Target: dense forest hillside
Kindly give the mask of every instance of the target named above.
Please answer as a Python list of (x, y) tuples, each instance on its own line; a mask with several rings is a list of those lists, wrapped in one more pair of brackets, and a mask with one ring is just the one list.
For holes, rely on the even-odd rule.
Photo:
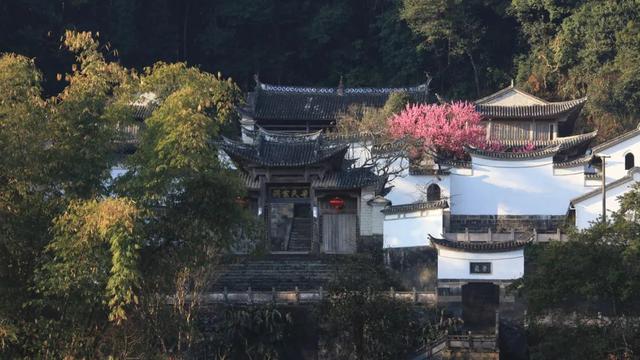
[(159, 61), (181, 61), (232, 77), (244, 91), (252, 89), (252, 75), (258, 72), (263, 83), (336, 86), (342, 75), (347, 86), (395, 86), (423, 83), (428, 73), (433, 78), (432, 89), (447, 98), (474, 99), (508, 85), (513, 77), (519, 86), (545, 98), (556, 100), (588, 95), (590, 99), (581, 127), (599, 128), (601, 139), (635, 126), (640, 96), (640, 29), (637, 21), (640, 5), (632, 1), (568, 0), (351, 0), (318, 1), (304, 0), (111, 0), (15, 0), (0, 3), (0, 51), (20, 53), (35, 59), (45, 76), (45, 91), (54, 94), (65, 85), (55, 81), (56, 74), (67, 71), (68, 56), (59, 50), (59, 38), (65, 29), (88, 30), (99, 34), (103, 43), (109, 42), (113, 57), (129, 67), (141, 68)]

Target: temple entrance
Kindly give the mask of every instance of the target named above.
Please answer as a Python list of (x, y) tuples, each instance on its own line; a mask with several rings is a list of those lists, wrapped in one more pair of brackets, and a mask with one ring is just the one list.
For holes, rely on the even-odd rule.
[(495, 313), (499, 305), (499, 287), (492, 283), (469, 283), (462, 286), (462, 305), (463, 319), (466, 327), (473, 331), (493, 331), (495, 327)]
[(311, 250), (311, 245), (313, 230), (312, 208), (309, 196), (309, 191), (308, 187), (298, 186), (275, 186), (270, 188), (269, 206), (268, 219), (269, 235), (271, 250), (276, 252), (280, 251), (307, 252)]

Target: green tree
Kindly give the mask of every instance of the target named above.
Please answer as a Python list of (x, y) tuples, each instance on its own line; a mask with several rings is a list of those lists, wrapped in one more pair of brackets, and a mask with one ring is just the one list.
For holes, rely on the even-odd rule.
[(638, 86), (636, 80), (639, 73), (636, 20), (640, 12), (640, 5), (631, 1), (529, 1), (513, 0), (511, 11), (522, 25), (523, 33), (530, 46), (530, 51), (518, 63), (518, 81), (528, 86), (530, 90), (545, 97), (560, 99), (589, 96), (585, 111), (587, 122), (581, 127), (596, 127), (602, 139), (609, 138), (625, 130), (635, 127), (638, 114), (636, 103)]
[[(510, 71), (512, 58), (508, 46), (513, 49), (517, 33), (509, 32), (510, 20), (506, 14), (505, 2), (499, 1), (426, 0), (425, 0), (403, 0), (399, 15), (422, 40), (422, 45), (437, 58), (442, 60), (437, 76), (445, 76), (441, 81), (451, 81), (451, 76), (456, 76), (461, 67), (468, 68), (474, 85), (473, 91), (465, 91), (454, 95), (458, 97), (462, 96), (466, 98), (474, 96), (479, 98), (485, 87), (488, 79), (491, 86), (486, 87), (490, 91), (495, 91), (494, 81), (505, 82)], [(492, 41), (502, 41), (502, 48), (496, 48)], [(458, 81), (470, 83), (469, 78), (460, 77)], [(505, 54), (508, 60), (504, 63), (501, 59)], [(499, 79), (492, 79), (496, 74)]]
[[(631, 191), (620, 197), (620, 208), (607, 223), (595, 222), (591, 228), (572, 234), (568, 242), (555, 242), (544, 246), (538, 245), (526, 250), (528, 267), (524, 277), (517, 286), (527, 299), (531, 325), (530, 334), (536, 358), (581, 358), (582, 354), (590, 354), (587, 358), (603, 358), (611, 354), (623, 359), (626, 354), (637, 354), (640, 350), (639, 336), (640, 328), (636, 319), (640, 311), (640, 304), (637, 300), (640, 295), (640, 283), (638, 279), (640, 272), (640, 240), (638, 236), (640, 225), (637, 215), (640, 208), (640, 184), (635, 184)], [(556, 336), (560, 333), (573, 333), (578, 337)], [(590, 347), (583, 347), (586, 342)]]
[[(77, 57), (69, 73), (58, 78), (67, 85), (57, 96), (42, 98), (41, 75), (31, 59), (11, 54), (0, 57), (0, 145), (9, 152), (0, 159), (0, 344), (3, 357), (125, 357), (143, 354), (182, 353), (195, 341), (198, 295), (214, 278), (218, 258), (251, 229), (251, 218), (235, 201), (245, 191), (236, 177), (219, 162), (213, 140), (232, 119), (241, 94), (233, 82), (182, 64), (158, 63), (140, 75), (107, 59), (103, 48), (90, 33), (66, 32), (63, 45)], [(127, 161), (130, 171), (113, 185), (109, 178), (109, 169), (114, 164), (120, 130), (133, 121), (132, 102), (152, 92), (156, 109), (143, 126), (138, 152)], [(174, 307), (166, 307), (171, 297)]]

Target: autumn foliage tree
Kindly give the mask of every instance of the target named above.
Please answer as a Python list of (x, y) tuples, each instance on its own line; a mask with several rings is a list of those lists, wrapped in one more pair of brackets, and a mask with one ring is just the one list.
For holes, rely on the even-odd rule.
[(480, 123), (482, 118), (481, 114), (477, 112), (473, 104), (466, 102), (455, 102), (448, 104), (415, 104), (409, 105), (401, 112), (390, 118), (388, 122), (391, 135), (396, 139), (405, 138), (412, 140), (418, 153), (430, 152), (449, 157), (460, 158), (464, 156), (464, 146), (486, 147), (486, 130)]

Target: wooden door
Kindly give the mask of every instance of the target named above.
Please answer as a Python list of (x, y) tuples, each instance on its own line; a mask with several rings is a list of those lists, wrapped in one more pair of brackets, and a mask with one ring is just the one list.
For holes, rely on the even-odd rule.
[(322, 219), (322, 235), (323, 251), (326, 253), (356, 253), (357, 225), (357, 214), (349, 213), (339, 214), (323, 214)]

